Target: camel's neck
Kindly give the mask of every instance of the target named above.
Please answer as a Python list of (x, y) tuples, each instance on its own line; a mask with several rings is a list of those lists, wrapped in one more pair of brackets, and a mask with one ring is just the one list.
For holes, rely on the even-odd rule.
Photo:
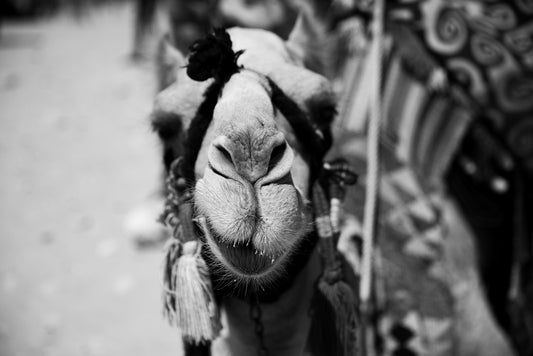
[[(262, 315), (261, 322), (264, 328), (263, 341), (270, 355), (289, 356), (303, 355), (304, 348), (306, 343), (311, 321), (309, 317), (309, 310), (315, 284), (320, 272), (320, 261), (315, 250), (306, 265), (294, 280), (293, 284), (287, 291), (283, 293), (277, 301), (267, 304), (260, 304)], [(213, 355), (256, 355), (260, 345), (258, 336), (255, 330), (255, 324), (250, 315), (250, 304), (242, 300), (234, 298), (222, 299), (223, 319), (224, 329), (220, 338), (216, 340), (213, 346)]]

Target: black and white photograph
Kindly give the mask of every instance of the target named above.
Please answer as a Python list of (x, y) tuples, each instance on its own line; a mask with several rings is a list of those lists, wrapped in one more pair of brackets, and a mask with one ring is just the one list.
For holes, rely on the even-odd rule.
[(0, 5), (0, 356), (533, 356), (533, 0), (1, 0)]

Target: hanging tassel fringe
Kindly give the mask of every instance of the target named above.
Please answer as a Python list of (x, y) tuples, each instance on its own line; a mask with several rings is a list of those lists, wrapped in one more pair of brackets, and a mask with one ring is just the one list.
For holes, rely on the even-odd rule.
[(183, 253), (174, 269), (174, 278), (177, 288), (175, 294), (175, 308), (177, 325), (180, 329), (184, 341), (192, 343), (202, 343), (213, 340), (217, 336), (220, 329), (220, 325), (218, 311), (211, 284), (208, 267), (201, 256), (201, 244), (197, 241), (188, 241), (183, 246)]
[(312, 325), (311, 332), (312, 337), (316, 337), (315, 342), (320, 345), (318, 354), (329, 355), (349, 356), (356, 354), (356, 343), (357, 315), (355, 310), (356, 304), (356, 299), (354, 293), (347, 283), (343, 281), (339, 277), (341, 273), (339, 268), (338, 272), (334, 271), (326, 272), (327, 276), (323, 276), (319, 281), (317, 290), (313, 298), (313, 316), (314, 320)]
[(173, 235), (167, 248), (164, 271), (164, 312), (170, 323), (179, 327), (184, 343), (191, 345), (206, 345), (216, 338), (221, 328), (218, 306), (215, 299), (208, 268), (201, 254), (202, 244), (195, 234), (192, 219), (192, 196), (187, 192), (185, 182), (182, 177), (176, 180), (178, 161), (173, 163), (167, 180), (168, 194), (164, 213), (161, 220), (172, 230)]
[(337, 332), (337, 322), (336, 311), (333, 304), (322, 290), (319, 283), (311, 301), (312, 308), (311, 313), (312, 322), (308, 337), (308, 348), (313, 351), (313, 354), (320, 355), (350, 355), (350, 353), (346, 353), (344, 340), (344, 336)]
[(168, 320), (170, 324), (176, 323), (175, 316), (176, 295), (174, 291), (176, 291), (175, 267), (181, 254), (181, 243), (175, 239), (171, 238), (165, 247), (166, 253), (164, 264), (163, 297), (163, 314)]
[[(357, 325), (356, 300), (354, 292), (343, 279), (342, 264), (336, 251), (336, 242), (338, 238), (338, 231), (333, 230), (330, 208), (325, 193), (318, 181), (313, 186), (313, 203), (316, 215), (315, 222), (319, 237), (319, 247), (321, 256), (323, 260), (324, 270), (317, 287), (313, 300), (313, 322), (311, 328), (310, 340), (312, 344), (313, 350), (318, 350), (319, 354), (326, 354), (346, 356), (356, 354), (356, 329)], [(335, 183), (333, 179), (329, 179), (329, 183)], [(335, 222), (339, 216), (334, 216)], [(342, 198), (338, 196), (333, 199)]]

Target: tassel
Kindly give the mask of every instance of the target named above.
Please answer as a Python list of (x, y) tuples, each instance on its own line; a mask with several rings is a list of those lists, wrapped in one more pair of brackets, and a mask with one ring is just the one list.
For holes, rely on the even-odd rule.
[[(221, 327), (219, 314), (207, 265), (201, 254), (202, 243), (194, 239), (181, 243), (180, 239), (172, 239), (167, 251), (165, 262), (164, 295), (164, 312), (170, 323), (179, 327), (184, 342), (197, 345), (207, 343), (217, 337)], [(177, 230), (181, 235), (183, 231), (181, 227)]]
[(168, 244), (164, 271), (164, 312), (170, 323), (179, 327), (185, 345), (191, 347), (198, 346), (203, 348), (218, 336), (221, 327), (218, 309), (213, 290), (208, 267), (201, 254), (202, 244), (195, 234), (192, 219), (192, 195), (186, 189), (186, 181), (181, 177), (176, 179), (179, 160), (172, 164), (167, 182), (168, 194), (164, 213), (161, 219), (172, 230), (173, 236)]
[(184, 243), (183, 248), (183, 253), (175, 267), (175, 272), (174, 277), (176, 289), (175, 292), (175, 309), (177, 325), (180, 328), (182, 336), (185, 342), (198, 344), (213, 340), (218, 334), (221, 328), (217, 305), (214, 296), (208, 268), (204, 260), (201, 255), (201, 242), (194, 240)]
[(341, 341), (341, 336), (336, 331), (336, 327), (337, 319), (335, 314), (336, 312), (331, 303), (317, 285), (317, 288), (314, 293), (312, 298), (311, 305), (312, 307), (310, 315), (312, 321), (308, 337), (308, 345), (307, 345), (309, 353), (315, 355), (338, 355), (342, 354), (343, 344)]
[(356, 354), (356, 301), (354, 292), (342, 278), (342, 265), (337, 255), (334, 241), (336, 240), (332, 228), (327, 201), (323, 189), (318, 182), (313, 185), (313, 200), (316, 216), (316, 226), (320, 240), (319, 244), (324, 266), (324, 271), (320, 278), (313, 300), (313, 322), (311, 328), (311, 341), (315, 342), (321, 354), (327, 354), (345, 356)]
[(318, 291), (331, 306), (335, 320), (335, 328), (337, 341), (331, 345), (332, 348), (329, 354), (350, 356), (356, 353), (356, 326), (355, 297), (351, 288), (343, 280), (332, 281), (340, 277), (333, 277), (333, 280), (327, 280), (331, 277), (326, 276), (321, 278), (318, 284)]
[(174, 291), (176, 290), (175, 267), (177, 264), (178, 259), (181, 254), (181, 244), (177, 239), (170, 239), (165, 247), (166, 253), (164, 264), (164, 274), (163, 287), (164, 291), (163, 296), (163, 314), (168, 319), (170, 324), (175, 324), (175, 310), (176, 300)]
[(356, 341), (357, 319), (355, 308), (356, 299), (353, 292), (349, 286), (343, 281), (337, 279), (340, 278), (330, 274), (330, 277), (323, 275), (320, 279), (312, 301), (312, 322), (309, 339), (311, 343), (311, 350), (317, 354), (326, 355), (350, 356), (357, 354), (356, 349)]
[[(221, 327), (219, 314), (207, 265), (201, 254), (202, 243), (194, 239), (182, 243), (180, 239), (174, 238), (168, 247), (165, 261), (164, 296), (164, 313), (171, 324), (175, 324), (180, 330), (184, 342), (188, 344), (197, 345), (209, 343), (217, 337)], [(177, 230), (180, 236), (183, 232), (182, 225)]]

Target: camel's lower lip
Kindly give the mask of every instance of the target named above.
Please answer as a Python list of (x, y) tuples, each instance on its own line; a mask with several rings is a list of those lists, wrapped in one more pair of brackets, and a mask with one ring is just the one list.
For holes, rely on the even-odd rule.
[(231, 243), (222, 242), (221, 240), (209, 225), (204, 217), (198, 218), (204, 232), (208, 244), (212, 252), (216, 255), (220, 254), (223, 261), (227, 263), (230, 267), (240, 274), (247, 275), (259, 275), (267, 273), (281, 256), (272, 254), (264, 250), (259, 250), (254, 246), (253, 242), (245, 243)]

